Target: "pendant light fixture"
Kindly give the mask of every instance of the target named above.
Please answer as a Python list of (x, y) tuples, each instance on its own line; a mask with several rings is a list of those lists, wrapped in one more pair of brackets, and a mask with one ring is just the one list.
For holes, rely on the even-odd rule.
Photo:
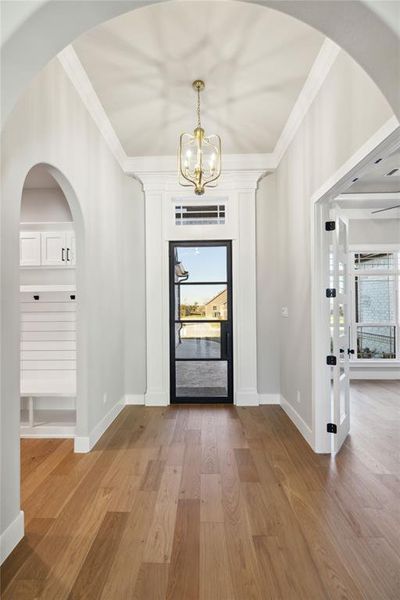
[(200, 107), (200, 94), (205, 88), (205, 83), (201, 80), (197, 80), (193, 82), (192, 86), (197, 94), (197, 125), (194, 130), (193, 135), (189, 133), (181, 133), (180, 138), (178, 162), (179, 160), (179, 183), (184, 186), (189, 187), (194, 186), (195, 194), (200, 195), (204, 194), (205, 186), (216, 187), (215, 181), (219, 178), (221, 171), (221, 140), (219, 136), (214, 134), (207, 137), (201, 124)]

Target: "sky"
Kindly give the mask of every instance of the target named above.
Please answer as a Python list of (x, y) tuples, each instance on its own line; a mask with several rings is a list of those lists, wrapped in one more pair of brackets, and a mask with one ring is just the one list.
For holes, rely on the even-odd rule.
[[(177, 247), (178, 259), (189, 273), (188, 283), (195, 282), (205, 282), (226, 281), (226, 246), (201, 246), (197, 248), (193, 247)], [(227, 286), (215, 285), (204, 285), (200, 286), (190, 285), (181, 285), (181, 302), (187, 304), (193, 304), (197, 301), (199, 304), (203, 304)]]

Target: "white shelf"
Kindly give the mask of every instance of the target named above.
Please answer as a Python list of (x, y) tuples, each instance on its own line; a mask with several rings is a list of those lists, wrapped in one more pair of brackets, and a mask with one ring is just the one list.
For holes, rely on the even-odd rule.
[(27, 227), (25, 226), (33, 227), (39, 226), (41, 227), (46, 226), (56, 227), (68, 225), (68, 226), (72, 226), (73, 225), (73, 221), (60, 222), (52, 222), (48, 221), (46, 222), (20, 222), (20, 226)]
[(76, 292), (76, 285), (20, 285), (20, 292), (57, 292), (61, 291), (72, 292)]

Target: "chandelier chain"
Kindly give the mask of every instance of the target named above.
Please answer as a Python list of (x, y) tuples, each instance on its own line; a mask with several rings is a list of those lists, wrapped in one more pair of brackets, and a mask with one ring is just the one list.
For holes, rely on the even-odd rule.
[(198, 125), (199, 129), (201, 127), (200, 108), (200, 89), (201, 88), (197, 87), (197, 117)]

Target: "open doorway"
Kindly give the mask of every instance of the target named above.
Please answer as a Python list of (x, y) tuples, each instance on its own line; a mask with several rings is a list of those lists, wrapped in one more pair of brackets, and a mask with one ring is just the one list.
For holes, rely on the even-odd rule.
[[(371, 153), (368, 164), (356, 167), (350, 180), (322, 200), (316, 208), (320, 230), (317, 261), (320, 269), (319, 288), (321, 308), (315, 318), (320, 325), (316, 347), (320, 353), (320, 370), (315, 377), (319, 382), (320, 404), (316, 408), (320, 416), (318, 424), (320, 439), (328, 433), (331, 452), (338, 452), (347, 439), (348, 434), (361, 429), (359, 423), (372, 421), (371, 410), (376, 414), (391, 414), (395, 419), (396, 399), (400, 394), (399, 310), (400, 286), (400, 164), (399, 139), (386, 141)], [(353, 405), (357, 417), (354, 429), (351, 423)]]
[(30, 170), (25, 180), (22, 195), (20, 222), (20, 346), (21, 437), (54, 437), (59, 438), (74, 437), (76, 427), (77, 327), (76, 250), (75, 226), (69, 204), (61, 188), (46, 165), (37, 165)]

